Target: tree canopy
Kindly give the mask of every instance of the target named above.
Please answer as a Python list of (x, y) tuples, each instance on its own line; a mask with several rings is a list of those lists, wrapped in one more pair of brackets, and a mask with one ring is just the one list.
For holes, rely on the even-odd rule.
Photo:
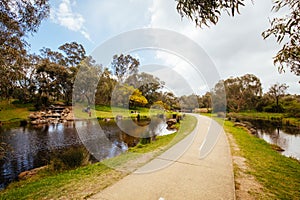
[(2, 0), (0, 3), (0, 72), (1, 79), (0, 86), (0, 96), (7, 98), (11, 95), (15, 89), (16, 83), (26, 75), (26, 68), (22, 66), (29, 64), (28, 58), (33, 57), (26, 54), (28, 45), (25, 39), (28, 34), (31, 34), (37, 31), (41, 21), (49, 15), (49, 4), (48, 0), (33, 0), (29, 1), (25, 0)]
[(285, 71), (285, 68), (290, 68), (291, 72), (295, 73), (298, 76), (300, 76), (300, 0), (278, 0), (274, 2), (273, 10), (278, 11), (284, 8), (288, 8), (289, 12), (286, 16), (282, 17), (274, 18), (271, 22), (271, 27), (262, 34), (264, 38), (269, 38), (267, 37), (273, 36), (276, 38), (278, 43), (283, 43), (281, 42), (286, 41), (281, 50), (277, 54), (274, 59), (274, 64), (277, 65), (280, 72)]
[(258, 98), (261, 97), (262, 93), (261, 83), (259, 78), (258, 78), (254, 75), (250, 74), (246, 74), (246, 75), (239, 77), (234, 78), (230, 78), (224, 81), (225, 88), (227, 101), (227, 106), (230, 110), (239, 112), (241, 110), (245, 110), (255, 108), (257, 103), (258, 103)]
[(289, 87), (285, 84), (281, 84), (277, 83), (273, 85), (269, 88), (268, 96), (269, 94), (276, 102), (276, 109), (275, 109), (278, 113), (280, 110), (279, 103), (279, 99), (285, 95), (286, 91), (288, 88)]
[(138, 72), (138, 68), (140, 64), (139, 61), (130, 55), (126, 55), (120, 54), (122, 55), (115, 55), (113, 56), (113, 60), (111, 64), (113, 71), (114, 75), (117, 77), (118, 81), (122, 82), (129, 76)]
[(37, 31), (39, 26), (44, 18), (48, 17), (49, 13), (49, 4), (48, 0), (34, 0), (30, 1), (22, 0), (2, 0), (0, 3), (0, 54), (2, 55), (0, 59), (0, 64), (2, 65), (9, 61), (14, 63), (16, 56), (25, 55), (25, 48), (27, 45), (26, 41), (24, 40), (24, 36), (29, 33), (33, 33)]
[(177, 0), (177, 9), (181, 16), (183, 17), (187, 17), (194, 21), (198, 27), (199, 26), (205, 25), (207, 26), (211, 23), (216, 25), (220, 17), (223, 11), (230, 15), (234, 16), (236, 14), (234, 13), (239, 13), (239, 10), (240, 6), (244, 6), (244, 0), (209, 0), (211, 1), (203, 0)]

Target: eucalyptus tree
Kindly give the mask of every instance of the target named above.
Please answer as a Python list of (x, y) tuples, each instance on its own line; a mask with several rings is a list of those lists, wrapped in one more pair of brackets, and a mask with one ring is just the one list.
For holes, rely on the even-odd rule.
[(76, 42), (72, 42), (70, 43), (66, 43), (60, 46), (58, 49), (62, 51), (65, 55), (65, 56), (63, 59), (66, 65), (67, 66), (72, 67), (70, 66), (75, 66), (79, 65), (81, 61), (82, 61), (87, 57), (85, 49), (82, 44), (80, 44)]
[(226, 106), (226, 101), (223, 100), (227, 98), (225, 91), (224, 80), (221, 80), (217, 83), (216, 83), (212, 91), (211, 90), (212, 110), (213, 108), (212, 112), (226, 112), (227, 104)]
[(181, 109), (180, 102), (179, 103), (179, 98), (175, 96), (175, 94), (169, 91), (162, 92), (162, 90), (159, 95), (158, 101), (162, 101), (164, 106), (165, 106), (165, 109), (170, 110), (177, 110)]
[(113, 73), (116, 77), (119, 82), (124, 82), (129, 76), (133, 74), (138, 73), (138, 68), (140, 64), (138, 60), (130, 55), (126, 55), (120, 54), (122, 55), (115, 55), (113, 56), (113, 60), (111, 64), (111, 66)]
[(95, 96), (95, 104), (100, 105), (110, 105), (112, 96), (112, 93), (117, 83), (117, 81), (116, 80), (112, 78), (112, 74), (109, 70), (108, 68), (104, 68), (102, 72), (101, 73), (97, 87), (97, 90)]
[(64, 80), (59, 84), (62, 84), (62, 88), (64, 96), (64, 101), (65, 99), (66, 104), (70, 104), (72, 99), (72, 95), (74, 82), (78, 71), (80, 63), (84, 61), (85, 59), (89, 59), (86, 54), (86, 53), (85, 49), (83, 45), (76, 42), (72, 42), (70, 43), (66, 43), (62, 45), (58, 48), (62, 53), (63, 56), (61, 60), (61, 64), (66, 67), (65, 80)]
[(195, 109), (195, 108), (199, 108), (198, 96), (194, 94), (190, 95), (187, 95), (189, 96), (184, 95), (180, 97), (179, 98), (179, 99), (181, 106), (182, 109), (186, 109), (191, 111)]
[(212, 107), (212, 98), (211, 100), (212, 96), (210, 92), (208, 92), (204, 95), (203, 95), (201, 99), (202, 99), (202, 103), (204, 108), (208, 108), (208, 109)]
[(244, 4), (245, 0), (209, 0), (211, 1), (203, 0), (176, 0), (177, 2), (177, 10), (182, 17), (187, 17), (194, 21), (195, 22), (197, 26), (202, 27), (203, 25), (207, 26), (211, 23), (216, 25), (218, 21), (222, 13), (222, 12), (226, 12), (228, 14), (232, 16), (239, 12), (240, 7), (245, 5)]
[(90, 56), (89, 56), (81, 62), (78, 66), (79, 69), (76, 75), (76, 78), (74, 82), (73, 97), (73, 102), (83, 102), (87, 101), (88, 106), (89, 105), (93, 105), (95, 102), (95, 94), (100, 76), (102, 71), (102, 66), (96, 63), (96, 61)]
[(36, 94), (38, 84), (37, 79), (37, 66), (40, 61), (40, 57), (38, 55), (32, 54), (31, 55), (27, 55), (26, 58), (25, 62), (23, 64), (22, 71), (19, 72), (21, 76), (19, 78), (15, 85), (15, 86), (12, 97), (17, 99), (23, 103), (33, 102), (35, 98), (35, 92)]
[(137, 73), (130, 76), (125, 80), (125, 84), (126, 83), (129, 85), (133, 86), (141, 91), (143, 96), (145, 96), (148, 102), (149, 107), (150, 106), (154, 104), (153, 103), (157, 101), (159, 96), (159, 91), (163, 88), (165, 83), (159, 79), (159, 78), (147, 73), (143, 72), (141, 73)]
[(258, 102), (259, 97), (261, 97), (262, 93), (262, 89), (260, 80), (255, 75), (249, 74), (240, 77), (230, 78), (229, 78), (224, 81), (225, 91), (226, 91), (227, 105), (228, 109), (232, 111), (238, 112), (242, 110), (245, 110), (250, 109), (248, 110), (256, 109), (256, 106)]
[(262, 34), (264, 38), (269, 38), (267, 37), (273, 36), (276, 38), (278, 43), (284, 43), (282, 48), (277, 54), (274, 58), (274, 64), (277, 65), (280, 72), (284, 72), (285, 68), (289, 68), (291, 72), (292, 72), (298, 76), (300, 76), (300, 0), (275, 0), (274, 3), (273, 10), (277, 12), (284, 9), (288, 10), (288, 14), (282, 17), (278, 17), (274, 18), (271, 22), (271, 27)]
[(134, 87), (127, 84), (117, 84), (114, 89), (112, 97), (111, 106), (119, 107), (132, 108), (136, 107), (137, 106), (144, 106), (148, 103), (147, 99), (143, 96), (141, 91), (140, 91)]
[(276, 104), (276, 111), (279, 112), (279, 102), (280, 98), (284, 96), (288, 87), (286, 84), (281, 84), (277, 83), (273, 85), (269, 88), (268, 94), (275, 100)]
[(26, 63), (27, 50), (28, 44), (26, 41), (27, 36), (36, 32), (43, 19), (49, 16), (49, 4), (48, 0), (34, 0), (30, 1), (20, 0), (2, 0), (0, 3), (0, 72), (1, 79), (0, 88), (0, 96), (8, 98), (12, 95), (12, 91), (17, 88), (16, 83), (24, 73), (23, 70), (24, 63)]
[[(46, 104), (50, 103), (49, 100), (64, 100), (66, 104), (71, 104), (73, 86), (76, 75), (79, 68), (78, 66), (86, 57), (84, 48), (82, 45), (75, 42), (70, 43), (66, 43), (62, 45), (57, 49), (60, 51), (54, 51), (48, 48), (43, 48), (40, 50), (41, 54), (40, 54), (38, 62), (36, 64), (36, 87), (38, 91), (36, 96), (37, 104)], [(40, 100), (43, 99), (43, 101)]]

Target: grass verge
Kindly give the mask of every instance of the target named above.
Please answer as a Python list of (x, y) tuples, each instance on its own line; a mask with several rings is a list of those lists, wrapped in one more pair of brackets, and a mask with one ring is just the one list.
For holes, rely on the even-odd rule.
[[(99, 119), (103, 119), (107, 118), (114, 119), (117, 115), (121, 115), (125, 118), (135, 118), (139, 114), (141, 118), (148, 118), (152, 116), (154, 116), (158, 114), (162, 114), (166, 115), (167, 118), (171, 118), (173, 113), (174, 114), (178, 114), (180, 113), (169, 111), (165, 111), (157, 109), (151, 109), (143, 107), (137, 107), (133, 109), (124, 108), (120, 107), (114, 107), (102, 105), (94, 105), (96, 106), (91, 109), (91, 116)], [(86, 108), (86, 105), (77, 104), (75, 107), (75, 112), (74, 110), (75, 116), (76, 118), (85, 119), (89, 118), (88, 114), (84, 112), (81, 111)]]
[(158, 151), (164, 151), (172, 146), (184, 138), (187, 134), (191, 133), (194, 129), (197, 123), (197, 119), (195, 117), (188, 115), (186, 115), (183, 121), (182, 121), (178, 132), (168, 135), (162, 136), (158, 136), (156, 141), (153, 142), (148, 144), (138, 144), (138, 145), (134, 147), (129, 149), (130, 152), (139, 153), (147, 153), (153, 151), (154, 148)]
[[(155, 152), (155, 155), (164, 151), (182, 139), (192, 131), (196, 125), (197, 119), (191, 116), (186, 116), (182, 122), (179, 131), (175, 134), (159, 137), (158, 137), (156, 141), (150, 143), (142, 146), (137, 146), (129, 149), (129, 151), (118, 156), (101, 162), (72, 170), (70, 170), (59, 173), (51, 171), (47, 168), (28, 180), (15, 182), (10, 185), (4, 190), (0, 192), (0, 199), (84, 199), (94, 194), (99, 192), (112, 184), (126, 176), (130, 172), (119, 171), (110, 167), (115, 167), (117, 168), (122, 166), (133, 160), (138, 159), (146, 153)], [(136, 168), (142, 163), (138, 162)]]
[(300, 118), (292, 117), (286, 115), (288, 114), (282, 113), (276, 113), (258, 112), (241, 112), (239, 113), (228, 113), (228, 116), (236, 118), (248, 119), (254, 119), (273, 120), (281, 120), (283, 124), (293, 125), (298, 126), (300, 126)]
[(233, 136), (238, 147), (239, 147), (241, 156), (246, 159), (247, 169), (247, 173), (253, 175), (258, 182), (262, 184), (265, 199), (300, 199), (300, 165), (299, 161), (286, 157), (273, 150), (271, 145), (263, 140), (256, 137), (250, 134), (243, 128), (239, 127), (235, 127), (233, 122), (226, 121), (224, 125), (225, 131)]
[(14, 104), (7, 100), (8, 101), (0, 101), (0, 121), (4, 124), (8, 124), (18, 122), (22, 120), (27, 120), (30, 112), (29, 110), (33, 109), (33, 106), (30, 104)]

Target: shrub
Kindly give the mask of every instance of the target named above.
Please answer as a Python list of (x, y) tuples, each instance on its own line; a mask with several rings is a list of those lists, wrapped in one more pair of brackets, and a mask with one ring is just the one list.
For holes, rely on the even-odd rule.
[(140, 140), (140, 144), (144, 145), (147, 144), (151, 143), (151, 138), (149, 137), (145, 138), (141, 138)]
[(274, 113), (278, 112), (279, 113), (283, 113), (284, 111), (284, 109), (282, 105), (280, 103), (278, 106), (275, 104), (274, 104), (264, 107), (264, 112), (269, 112)]
[(72, 147), (67, 150), (63, 151), (60, 151), (54, 154), (53, 158), (51, 160), (50, 165), (53, 170), (58, 171), (62, 170), (73, 169), (77, 167), (86, 165), (89, 161), (89, 154), (85, 148), (81, 147)]

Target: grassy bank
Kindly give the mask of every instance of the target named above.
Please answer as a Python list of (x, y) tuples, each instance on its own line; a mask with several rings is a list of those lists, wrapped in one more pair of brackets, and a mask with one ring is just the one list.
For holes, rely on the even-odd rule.
[(7, 124), (14, 123), (24, 120), (27, 120), (30, 112), (34, 107), (30, 104), (18, 104), (11, 100), (7, 100), (5, 101), (0, 101), (0, 120), (3, 124)]
[[(250, 134), (244, 129), (239, 127), (235, 127), (233, 122), (226, 121), (224, 127), (225, 131), (233, 136), (234, 139), (239, 148), (239, 154), (246, 159), (246, 164), (248, 167), (246, 173), (253, 175), (258, 182), (263, 186), (263, 197), (258, 197), (265, 199), (300, 199), (300, 165), (299, 161), (286, 157), (273, 150), (272, 146), (263, 140), (256, 137)], [(235, 165), (235, 171), (239, 170)]]
[(159, 137), (157, 137), (157, 140), (145, 145), (138, 145), (135, 147), (129, 149), (129, 151), (118, 156), (101, 162), (72, 170), (64, 171), (59, 173), (51, 171), (47, 168), (28, 180), (12, 183), (8, 188), (0, 192), (0, 199), (83, 199), (92, 195), (102, 190), (127, 175), (129, 172), (116, 170), (115, 168), (126, 168), (130, 163), (130, 167), (136, 168), (143, 164), (144, 160), (137, 162), (135, 161), (149, 153), (153, 156), (164, 151), (172, 145), (184, 138), (187, 134), (191, 132), (195, 126), (197, 121), (193, 116), (187, 116), (181, 123), (179, 131), (175, 134)]
[(162, 136), (158, 136), (156, 141), (152, 143), (148, 144), (139, 144), (135, 147), (129, 149), (130, 152), (139, 153), (146, 153), (150, 152), (154, 149), (158, 150), (160, 154), (163, 150), (164, 151), (175, 144), (181, 140), (194, 129), (197, 123), (197, 119), (195, 117), (188, 115), (186, 115), (186, 116), (182, 122), (181, 121), (180, 127), (178, 132), (173, 134)]
[[(168, 116), (166, 117), (171, 117), (171, 115), (175, 112), (169, 111), (164, 112), (163, 110), (145, 108), (143, 107), (137, 107), (133, 109), (124, 108), (118, 107), (114, 107), (102, 105), (95, 105), (95, 107), (91, 109), (91, 116), (100, 119), (108, 118), (112, 119), (116, 117), (118, 115), (120, 115), (126, 118), (127, 117), (131, 117), (132, 118), (137, 117), (138, 113), (139, 114), (141, 118), (148, 118), (151, 116), (159, 114), (164, 114)], [(86, 108), (86, 106), (77, 104), (75, 107), (75, 117), (78, 118), (84, 119), (89, 118), (87, 113), (83, 112), (82, 113), (82, 109)]]
[(239, 113), (228, 113), (227, 115), (230, 117), (243, 119), (247, 119), (247, 118), (251, 119), (255, 119), (272, 120), (281, 120), (283, 124), (293, 125), (298, 126), (300, 126), (300, 118), (291, 117), (286, 114), (282, 113), (275, 113), (257, 112), (241, 112)]
[[(170, 119), (175, 112), (167, 111), (165, 112), (161, 110), (152, 109), (139, 107), (132, 109), (116, 107), (107, 106), (103, 105), (95, 105), (94, 109), (91, 109), (92, 117), (102, 119), (108, 118), (113, 119), (118, 115), (122, 115), (123, 117), (134, 118), (139, 114), (141, 118), (148, 118), (154, 115), (161, 114), (165, 114)], [(33, 104), (21, 104), (17, 102), (19, 101), (13, 100), (2, 100), (0, 103), (0, 121), (2, 125), (15, 125), (13, 124), (19, 125), (19, 121), (28, 120), (28, 117), (31, 111), (35, 110)], [(82, 105), (78, 104), (74, 108), (75, 117), (81, 119), (86, 119), (90, 118), (88, 113), (81, 111), (86, 108), (86, 105)]]

